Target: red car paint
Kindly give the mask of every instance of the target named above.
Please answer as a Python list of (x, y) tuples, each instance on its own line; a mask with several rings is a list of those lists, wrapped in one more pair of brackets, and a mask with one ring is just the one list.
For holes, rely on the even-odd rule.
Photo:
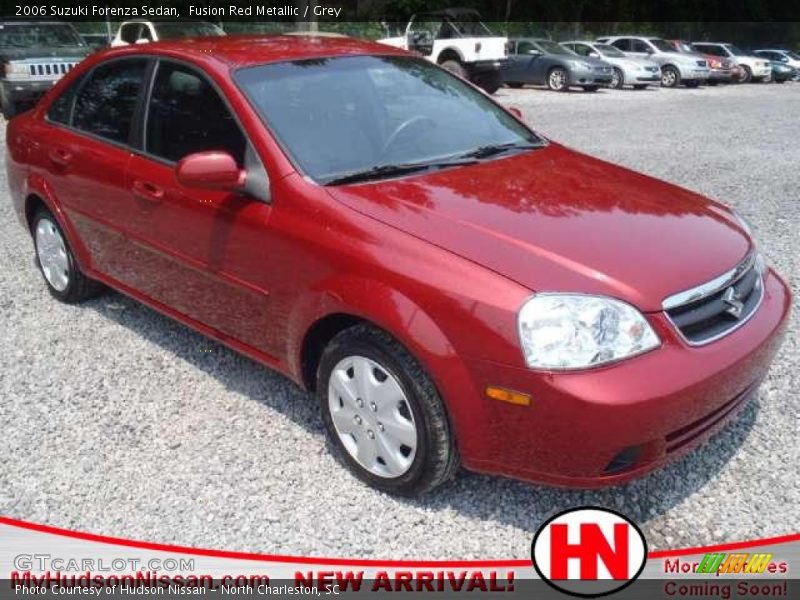
[[(724, 425), (738, 410), (767, 371), (785, 330), (791, 303), (788, 288), (773, 271), (767, 271), (763, 304), (745, 326), (702, 348), (687, 345), (660, 309), (664, 297), (711, 280), (735, 266), (754, 248), (751, 240), (725, 206), (680, 188), (549, 143), (544, 149), (434, 173), (355, 185), (323, 188), (299, 174), (231, 79), (232, 69), (274, 61), (353, 54), (406, 54), (390, 47), (343, 38), (286, 37), (224, 38), (123, 47), (93, 55), (60, 82), (35, 110), (15, 118), (8, 127), (8, 178), (17, 213), (25, 226), (28, 202), (39, 197), (60, 221), (83, 272), (308, 386), (303, 347), (317, 324), (346, 315), (372, 322), (398, 338), (428, 370), (444, 398), (455, 431), (462, 463), (469, 469), (566, 486), (595, 486), (622, 482), (654, 468), (694, 446)], [(266, 167), (271, 183), (271, 204), (223, 191), (202, 191), (178, 184), (175, 169), (130, 149), (98, 140), (43, 120), (47, 108), (65, 87), (101, 60), (126, 55), (173, 56), (205, 70), (225, 96)], [(526, 368), (515, 323), (519, 308), (535, 291), (590, 292), (623, 299), (641, 310), (663, 342), (657, 350), (607, 366), (576, 372), (542, 372)], [(490, 384), (532, 394), (531, 406), (514, 406), (485, 398), (483, 391)], [(633, 469), (611, 476), (603, 470), (619, 451), (634, 444), (642, 450)], [(198, 178), (196, 164), (183, 175)]]

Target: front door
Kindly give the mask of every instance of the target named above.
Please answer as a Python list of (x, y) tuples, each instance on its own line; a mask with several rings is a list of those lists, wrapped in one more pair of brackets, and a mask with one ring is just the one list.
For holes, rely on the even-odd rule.
[(270, 203), (243, 193), (189, 189), (180, 185), (175, 178), (175, 164), (189, 154), (211, 150), (227, 151), (242, 168), (263, 168), (227, 104), (202, 73), (184, 64), (163, 60), (157, 66), (144, 129), (144, 151), (131, 158), (126, 179), (129, 200), (137, 207), (137, 215), (130, 225), (133, 252), (140, 267), (133, 272), (131, 284), (153, 299), (226, 335), (263, 351), (267, 346), (269, 289), (268, 280)]

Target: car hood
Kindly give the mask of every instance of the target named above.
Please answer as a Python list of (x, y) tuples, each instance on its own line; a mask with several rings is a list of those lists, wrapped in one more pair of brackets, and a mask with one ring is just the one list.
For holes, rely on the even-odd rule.
[(350, 208), (495, 271), (535, 291), (563, 291), (609, 295), (625, 300), (645, 311), (659, 311), (665, 297), (713, 279), (738, 264), (750, 250), (750, 240), (724, 206), (686, 190), (550, 143), (547, 147), (474, 165), (399, 179), (327, 188), (332, 196)]
[(90, 54), (91, 49), (87, 47), (73, 46), (60, 46), (56, 47), (42, 46), (35, 46), (31, 47), (0, 47), (0, 56), (4, 60), (15, 60), (45, 58), (74, 58), (78, 57), (83, 58)]

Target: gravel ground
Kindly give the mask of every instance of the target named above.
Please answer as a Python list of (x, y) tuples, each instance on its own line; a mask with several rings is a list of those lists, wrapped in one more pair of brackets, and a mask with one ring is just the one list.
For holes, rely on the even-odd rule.
[[(422, 500), (400, 500), (377, 493), (355, 481), (329, 454), (315, 403), (291, 382), (114, 292), (76, 308), (52, 301), (34, 268), (29, 238), (13, 217), (4, 182), (0, 182), (0, 290), (3, 335), (0, 339), (0, 514), (74, 529), (161, 542), (250, 551), (391, 558), (527, 558), (532, 533), (548, 513), (589, 502), (620, 509), (640, 522), (653, 548), (677, 547), (800, 531), (800, 501), (797, 391), (800, 387), (800, 337), (793, 327), (756, 404), (749, 406), (738, 421), (682, 461), (625, 487), (597, 492), (564, 491), (462, 472), (455, 481)], [(766, 254), (796, 289), (800, 274), (800, 211), (797, 194), (800, 184), (800, 83), (693, 90), (614, 91), (556, 94), (540, 90), (500, 91), (499, 100), (522, 108), (526, 117), (542, 132), (573, 147), (732, 203), (752, 222)]]

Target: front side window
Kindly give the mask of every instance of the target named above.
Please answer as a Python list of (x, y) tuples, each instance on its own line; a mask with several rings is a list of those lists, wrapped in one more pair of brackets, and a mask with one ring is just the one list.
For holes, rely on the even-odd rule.
[(667, 41), (659, 38), (649, 38), (649, 43), (658, 50), (662, 52), (674, 52), (675, 48)]
[(543, 40), (537, 40), (536, 44), (545, 54), (564, 55), (571, 55), (572, 52), (563, 47), (559, 44), (555, 42)]
[(632, 51), (639, 53), (646, 53), (652, 50), (647, 43), (642, 40), (633, 39), (632, 42)]
[(575, 44), (568, 47), (577, 54), (581, 56), (589, 56), (592, 50), (589, 46), (582, 44)]
[(631, 50), (631, 40), (628, 38), (623, 38), (613, 41), (612, 43), (613, 46), (624, 52)]
[(230, 153), (240, 166), (244, 166), (246, 140), (238, 124), (220, 95), (204, 77), (189, 68), (171, 62), (162, 62), (158, 67), (148, 110), (145, 140), (145, 150), (150, 154), (175, 162), (192, 153), (213, 150), (221, 150)]
[(128, 142), (136, 104), (143, 87), (144, 77), (148, 64), (148, 59), (126, 59), (113, 61), (96, 67), (78, 93), (73, 111), (72, 126), (78, 129), (117, 142), (124, 143)]
[(543, 140), (484, 95), (448, 72), (417, 57), (355, 56), (301, 60), (243, 68), (235, 72), (234, 78), (287, 152), (303, 172), (318, 182), (327, 183), (356, 172), (392, 165), (428, 163), (449, 157), (454, 158), (489, 145), (543, 145)]

